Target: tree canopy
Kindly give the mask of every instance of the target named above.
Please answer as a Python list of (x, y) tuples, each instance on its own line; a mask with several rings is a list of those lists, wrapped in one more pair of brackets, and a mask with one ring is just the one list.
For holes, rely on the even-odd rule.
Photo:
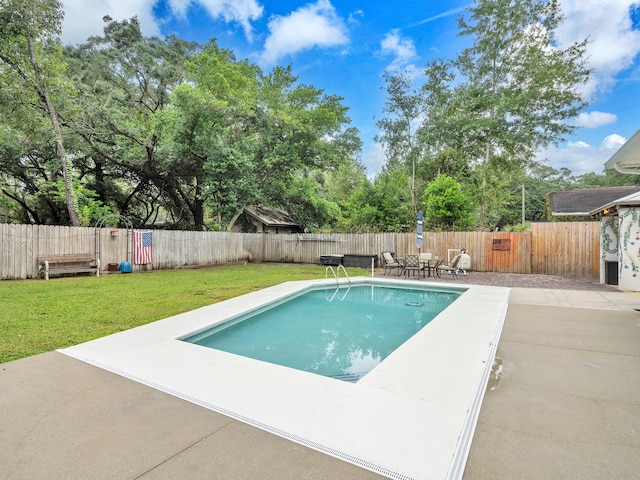
[[(60, 207), (62, 189), (55, 183), (60, 175), (53, 152), (68, 152), (61, 171), (66, 191), (82, 201), (83, 223), (90, 224), (111, 211), (129, 217), (135, 225), (161, 225), (172, 228), (228, 228), (245, 205), (260, 204), (287, 209), (305, 228), (321, 228), (337, 217), (337, 204), (329, 199), (319, 179), (342, 166), (353, 166), (361, 144), (340, 97), (328, 94), (314, 86), (299, 84), (290, 67), (277, 67), (266, 73), (248, 61), (236, 59), (233, 52), (220, 48), (213, 39), (203, 46), (170, 36), (163, 39), (143, 36), (137, 18), (117, 22), (105, 16), (104, 35), (89, 38), (85, 44), (63, 48), (49, 36), (50, 49), (39, 65), (65, 65), (46, 77), (46, 85), (22, 74), (24, 69), (2, 69), (3, 95), (9, 99), (0, 131), (1, 149), (0, 170), (6, 210), (16, 212), (16, 220), (39, 223), (67, 223)], [(29, 25), (5, 24), (0, 59), (9, 65), (33, 66), (28, 50), (16, 50), (11, 36), (17, 30), (26, 46)], [(51, 14), (51, 34), (58, 30), (61, 13), (59, 2), (42, 0), (42, 26), (48, 26), (45, 16)], [(46, 124), (37, 114), (49, 111), (57, 123), (56, 135), (47, 134)], [(34, 101), (44, 97), (44, 92), (55, 92), (58, 104), (33, 108)], [(17, 125), (24, 141), (16, 141)], [(28, 2), (13, 0), (17, 5), (26, 6)], [(34, 88), (22, 88), (23, 82)]]
[(525, 193), (525, 217), (531, 222), (547, 218), (546, 198), (552, 190), (633, 184), (638, 178), (611, 173), (574, 176), (566, 169), (555, 169), (536, 160), (536, 151), (559, 142), (577, 128), (571, 121), (588, 103), (578, 92), (591, 73), (585, 66), (585, 40), (561, 49), (555, 33), (563, 19), (558, 0), (476, 0), (459, 20), (459, 34), (469, 43), (454, 59), (433, 58), (419, 77), (406, 72), (385, 72), (386, 98), (376, 137), (388, 156), (382, 172), (369, 179), (359, 157), (362, 143), (341, 97), (299, 81), (291, 66), (276, 66), (268, 72), (219, 45), (215, 38), (202, 45), (173, 37), (144, 37), (136, 18), (117, 21), (105, 16), (103, 33), (79, 45), (62, 47), (58, 38), (63, 12), (60, 0), (4, 0), (0, 10), (0, 221), (46, 224), (92, 225), (110, 212), (129, 217), (135, 226), (192, 229), (229, 229), (247, 205), (262, 205), (286, 210), (306, 230), (395, 232), (414, 229), (416, 212), (425, 211), (426, 229), (489, 229), (520, 223)]
[(535, 163), (535, 152), (551, 144), (556, 144), (577, 128), (571, 121), (588, 104), (579, 93), (579, 87), (588, 80), (590, 71), (585, 67), (586, 40), (561, 49), (555, 38), (555, 32), (563, 18), (557, 0), (477, 0), (459, 20), (459, 35), (470, 39), (472, 43), (453, 60), (435, 59), (427, 64), (423, 78), (416, 82), (410, 82), (405, 73), (387, 74), (387, 105), (385, 109), (391, 116), (377, 122), (383, 133), (378, 137), (391, 156), (387, 168), (403, 168), (413, 172), (416, 167), (427, 176), (415, 180), (423, 190), (439, 173), (451, 173), (474, 195), (479, 226), (491, 228), (504, 222), (503, 208), (510, 202), (507, 194)]

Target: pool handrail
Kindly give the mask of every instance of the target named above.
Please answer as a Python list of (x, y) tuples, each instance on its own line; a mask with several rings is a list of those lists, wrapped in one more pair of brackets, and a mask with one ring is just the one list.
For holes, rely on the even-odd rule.
[(345, 277), (348, 281), (349, 285), (351, 282), (347, 272), (344, 266), (345, 265), (339, 264), (337, 270), (337, 274), (336, 272), (333, 267), (334, 266), (327, 266), (325, 270), (325, 279), (328, 279), (328, 274), (329, 270), (331, 271), (337, 283), (339, 284), (339, 276), (340, 270), (341, 268), (344, 273)]

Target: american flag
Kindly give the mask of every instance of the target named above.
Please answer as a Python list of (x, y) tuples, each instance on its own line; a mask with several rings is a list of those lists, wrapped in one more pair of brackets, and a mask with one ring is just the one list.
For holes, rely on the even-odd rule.
[(134, 264), (148, 264), (152, 263), (152, 232), (149, 231), (145, 232), (139, 232), (137, 231), (133, 233), (134, 237)]

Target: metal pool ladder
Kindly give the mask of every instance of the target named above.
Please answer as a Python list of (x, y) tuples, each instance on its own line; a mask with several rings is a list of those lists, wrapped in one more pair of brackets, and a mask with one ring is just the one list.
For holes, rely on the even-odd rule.
[(337, 283), (339, 284), (339, 277), (340, 271), (341, 269), (344, 273), (345, 278), (348, 280), (349, 285), (351, 284), (350, 279), (346, 271), (345, 267), (341, 264), (339, 266), (338, 264), (337, 273), (334, 269), (333, 266), (327, 266), (325, 270), (325, 278), (328, 279), (328, 272), (331, 271)]
[[(339, 265), (336, 272), (332, 266), (328, 266), (325, 270), (325, 278), (328, 279), (328, 272), (331, 271), (336, 281), (337, 285), (336, 289), (331, 298), (329, 298), (325, 290), (325, 296), (327, 301), (331, 302), (337, 297), (342, 302), (350, 290), (351, 284), (350, 279), (343, 265)], [(337, 296), (340, 290), (339, 274), (341, 269), (344, 273), (345, 277), (348, 282), (348, 286), (346, 290), (342, 296)]]

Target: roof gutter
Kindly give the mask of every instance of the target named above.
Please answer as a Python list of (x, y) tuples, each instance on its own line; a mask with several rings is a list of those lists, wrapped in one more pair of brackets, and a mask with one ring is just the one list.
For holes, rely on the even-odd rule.
[(627, 174), (640, 175), (640, 164), (639, 166), (634, 168), (632, 167), (627, 167), (621, 166), (621, 162), (618, 162), (614, 163), (613, 168), (618, 172), (623, 174)]
[(627, 174), (640, 174), (640, 130), (638, 130), (617, 150), (605, 164), (605, 169), (614, 169), (620, 173)]

